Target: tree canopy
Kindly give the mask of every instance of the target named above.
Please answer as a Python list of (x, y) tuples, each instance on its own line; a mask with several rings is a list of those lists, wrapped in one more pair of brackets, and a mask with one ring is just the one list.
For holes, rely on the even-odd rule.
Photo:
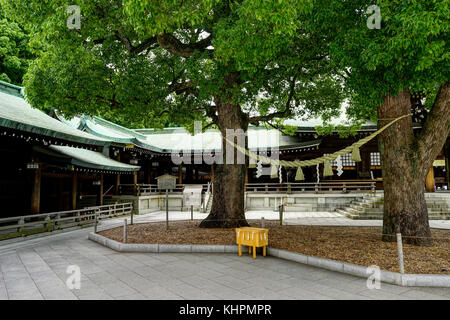
[[(305, 24), (306, 17), (311, 11), (313, 1), (303, 0), (258, 1), (179, 0), (165, 1), (139, 0), (114, 0), (78, 1), (82, 14), (80, 30), (70, 30), (66, 24), (69, 14), (65, 11), (72, 2), (63, 0), (45, 2), (24, 0), (14, 1), (3, 0), (11, 15), (25, 22), (34, 38), (45, 43), (45, 52), (31, 65), (25, 81), (27, 97), (35, 107), (53, 106), (69, 116), (79, 113), (96, 114), (126, 125), (161, 127), (170, 122), (189, 126), (195, 120), (204, 121), (205, 126), (217, 122), (214, 97), (227, 93), (248, 117), (250, 123), (257, 124), (275, 119), (309, 115), (330, 118), (339, 112), (343, 96), (341, 83), (328, 64), (328, 44), (322, 37), (312, 35)], [(232, 88), (224, 89), (225, 77), (233, 72), (238, 76)]]
[[(383, 170), (384, 204), (383, 231), (383, 240), (391, 241), (395, 240), (394, 234), (399, 232), (407, 236), (406, 242), (423, 245), (431, 245), (431, 240), (427, 207), (424, 194), (424, 183), (426, 175), (433, 170), (433, 162), (441, 151), (450, 133), (450, 54), (449, 39), (450, 17), (449, 12), (450, 1), (446, 0), (419, 1), (415, 0), (380, 0), (376, 1), (380, 22), (379, 28), (372, 28), (369, 22), (375, 10), (367, 11), (373, 4), (370, 0), (348, 1), (329, 1), (317, 0), (313, 11), (316, 32), (328, 35), (330, 47), (330, 62), (342, 75), (350, 101), (349, 113), (355, 118), (370, 118), (377, 121), (381, 126), (393, 118), (408, 116), (379, 135), (378, 141)], [(429, 112), (424, 115), (421, 128), (413, 131), (413, 117), (417, 104), (417, 93), (421, 96), (419, 106), (424, 102)]]
[(5, 17), (1, 5), (0, 7), (0, 80), (18, 85), (22, 85), (23, 76), (26, 72), (30, 62), (33, 57), (32, 52), (29, 46), (29, 36), (20, 25)]
[[(283, 119), (306, 116), (322, 116), (326, 121), (339, 113), (342, 101), (347, 98), (349, 115), (355, 119), (370, 119), (381, 122), (411, 113), (411, 94), (423, 93), (425, 104), (430, 110), (422, 129), (413, 131), (412, 117), (407, 117), (379, 135), (379, 143), (383, 166), (385, 197), (385, 221), (383, 233), (394, 234), (399, 226), (408, 236), (430, 237), (426, 204), (423, 192), (423, 180), (450, 132), (450, 53), (448, 40), (450, 0), (272, 0), (79, 0), (81, 28), (70, 28), (67, 22), (76, 14), (70, 1), (62, 0), (1, 0), (11, 17), (24, 23), (34, 42), (43, 44), (44, 50), (28, 70), (25, 80), (27, 98), (34, 106), (42, 108), (54, 107), (68, 116), (80, 113), (99, 115), (127, 126), (144, 127), (161, 127), (171, 122), (192, 128), (193, 120), (203, 121), (205, 128), (216, 124), (223, 134), (226, 129), (247, 129), (249, 124), (281, 124)], [(215, 174), (214, 201), (208, 225), (233, 226), (245, 225), (244, 206), (244, 185), (245, 165), (218, 165)], [(369, 23), (375, 13), (380, 23), (379, 27)]]
[[(328, 35), (330, 46), (330, 60), (345, 80), (346, 88), (351, 99), (348, 112), (356, 118), (377, 120), (377, 106), (383, 103), (383, 98), (389, 95), (394, 95), (403, 90), (408, 90), (412, 93), (423, 92), (426, 97), (426, 104), (430, 109), (434, 103), (439, 87), (450, 79), (450, 45), (448, 39), (450, 24), (450, 1), (446, 0), (419, 1), (415, 0), (384, 0), (332, 1), (316, 0), (313, 12), (316, 31)], [(379, 29), (367, 27), (367, 23), (374, 12), (366, 10), (375, 3), (380, 9), (381, 25)]]

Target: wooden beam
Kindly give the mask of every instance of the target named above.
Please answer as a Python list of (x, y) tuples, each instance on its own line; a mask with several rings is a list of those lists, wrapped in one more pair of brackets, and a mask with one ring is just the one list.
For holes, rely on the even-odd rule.
[(357, 163), (358, 173), (358, 178), (364, 179), (368, 179), (371, 177), (370, 172), (371, 159), (370, 158), (370, 152), (364, 149), (361, 150), (361, 155), (362, 161)]
[(138, 179), (138, 175), (137, 177), (138, 172), (133, 172), (133, 189), (135, 196), (137, 193), (137, 189)]
[(100, 182), (99, 199), (99, 205), (101, 206), (103, 205), (103, 201), (104, 185), (104, 174), (102, 173), (100, 173)]
[(250, 168), (246, 167), (245, 176), (245, 184), (248, 184), (249, 173), (249, 169)]
[[(44, 178), (65, 178), (70, 179), (72, 178), (72, 174), (56, 173), (46, 172), (42, 172), (41, 175)], [(76, 172), (78, 173), (78, 180), (89, 180), (97, 178), (95, 174), (89, 174), (80, 172)]]
[(182, 164), (179, 164), (178, 169), (178, 184), (180, 184), (180, 186), (183, 182), (183, 168)]
[(41, 183), (41, 169), (40, 167), (37, 169), (33, 170), (32, 176), (31, 195), (31, 214), (39, 214), (40, 210), (40, 203)]
[(447, 140), (447, 143), (445, 144), (444, 151), (446, 173), (447, 189), (448, 190), (450, 190), (450, 140)]
[[(115, 194), (118, 195), (119, 193), (119, 189), (121, 177), (120, 174), (116, 174), (115, 189)], [(120, 162), (121, 157), (119, 152), (119, 154), (117, 156), (117, 161)]]
[(56, 178), (60, 179), (69, 178), (69, 179), (73, 177), (72, 176), (71, 174), (60, 173), (42, 172), (41, 175), (42, 177), (49, 178)]
[(77, 203), (78, 179), (78, 173), (76, 172), (74, 172), (72, 178), (72, 210), (76, 210), (77, 208)]

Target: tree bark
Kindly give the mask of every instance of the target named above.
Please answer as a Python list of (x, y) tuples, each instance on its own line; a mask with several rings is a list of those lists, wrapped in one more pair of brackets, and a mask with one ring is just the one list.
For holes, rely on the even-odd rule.
[[(238, 164), (237, 157), (238, 151), (234, 149), (234, 163), (230, 164), (226, 163), (226, 151), (229, 146), (225, 139), (227, 129), (237, 130), (242, 129), (246, 134), (248, 127), (248, 119), (247, 115), (243, 113), (239, 105), (233, 103), (229, 93), (223, 97), (217, 97), (215, 101), (218, 117), (218, 125), (223, 138), (222, 141), (222, 150), (223, 164), (216, 164), (214, 167), (213, 201), (211, 211), (207, 218), (201, 222), (200, 227), (207, 228), (231, 228), (244, 226), (248, 226), (245, 216), (245, 202), (244, 198), (245, 188), (245, 177), (248, 159), (242, 164)], [(231, 74), (225, 78), (226, 89), (233, 89), (235, 82), (235, 74)], [(248, 148), (248, 136), (245, 139), (245, 148)]]
[[(402, 119), (383, 132), (379, 137), (379, 146), (383, 168), (384, 192), (383, 241), (395, 241), (395, 233), (400, 232), (407, 243), (419, 245), (432, 245), (428, 216), (428, 212), (424, 192), (425, 177), (432, 163), (442, 148), (449, 133), (450, 111), (449, 104), (450, 88), (448, 83), (442, 86), (433, 108), (418, 138), (414, 136), (411, 117)], [(383, 126), (395, 118), (411, 113), (410, 95), (408, 91), (404, 91), (395, 96), (385, 97), (383, 105), (379, 106), (378, 110), (379, 126)]]

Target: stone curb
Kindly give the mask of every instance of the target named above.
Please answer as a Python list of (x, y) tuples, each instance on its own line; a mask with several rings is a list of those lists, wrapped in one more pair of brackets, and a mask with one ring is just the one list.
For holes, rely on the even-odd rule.
[(238, 245), (185, 245), (163, 244), (129, 244), (116, 241), (91, 232), (88, 237), (91, 240), (119, 252), (133, 252), (156, 253), (238, 253)]
[[(372, 273), (371, 271), (367, 272), (367, 267), (360, 266), (353, 264), (322, 258), (300, 254), (278, 249), (268, 248), (268, 254), (272, 256), (287, 260), (325, 269), (328, 270), (352, 275), (363, 278), (368, 278)], [(450, 287), (450, 276), (446, 275), (428, 274), (404, 274), (382, 270), (381, 271), (381, 282), (408, 287)]]
[[(89, 235), (89, 239), (105, 246), (119, 252), (134, 252), (157, 253), (238, 253), (238, 245), (184, 245), (162, 244), (127, 244), (116, 241), (91, 232)], [(364, 278), (368, 278), (372, 273), (367, 271), (367, 267), (360, 266), (353, 264), (328, 259), (305, 255), (284, 250), (267, 247), (267, 254), (274, 257), (320, 268)], [(408, 287), (450, 287), (450, 276), (446, 275), (426, 274), (403, 274), (381, 270), (381, 282)]]

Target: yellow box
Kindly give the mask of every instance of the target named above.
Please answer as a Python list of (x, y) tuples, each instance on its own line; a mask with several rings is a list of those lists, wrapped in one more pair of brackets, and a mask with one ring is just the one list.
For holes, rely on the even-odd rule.
[(247, 227), (244, 227), (235, 229), (236, 233), (236, 241), (239, 247), (239, 256), (242, 256), (241, 246), (244, 245), (249, 247), (249, 254), (251, 254), (253, 247), (253, 258), (256, 259), (256, 247), (263, 247), (263, 256), (266, 256), (266, 247), (268, 244), (268, 229), (261, 228)]

